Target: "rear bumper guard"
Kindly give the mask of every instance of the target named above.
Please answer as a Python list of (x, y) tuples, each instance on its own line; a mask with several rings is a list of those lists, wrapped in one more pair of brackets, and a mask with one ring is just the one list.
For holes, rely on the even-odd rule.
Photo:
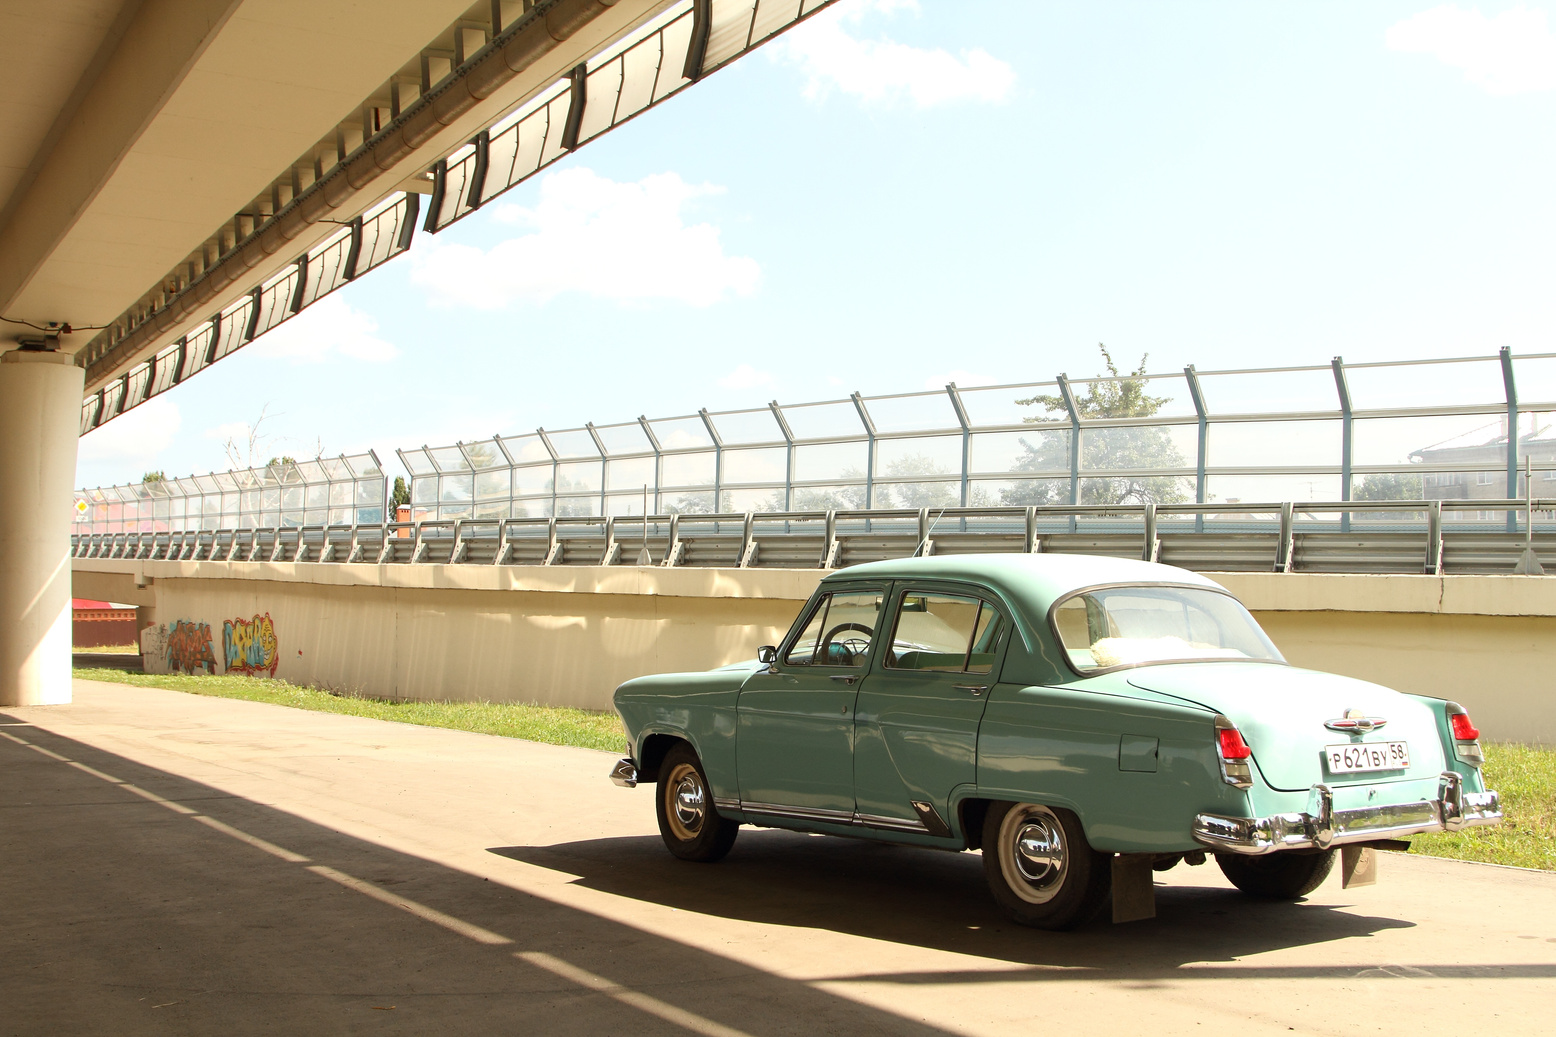
[(638, 772), (634, 761), (630, 758), (622, 758), (613, 765), (609, 774), (610, 780), (617, 786), (628, 788), (634, 788), (638, 783)]
[(1502, 819), (1498, 792), (1466, 793), (1459, 773), (1448, 771), (1439, 776), (1438, 798), (1336, 811), (1333, 807), (1333, 790), (1321, 783), (1309, 790), (1309, 810), (1254, 818), (1204, 814), (1195, 816), (1193, 838), (1214, 851), (1253, 855), (1296, 849), (1327, 849), (1333, 846), (1395, 838), (1431, 832), (1456, 831), (1469, 826), (1495, 824)]

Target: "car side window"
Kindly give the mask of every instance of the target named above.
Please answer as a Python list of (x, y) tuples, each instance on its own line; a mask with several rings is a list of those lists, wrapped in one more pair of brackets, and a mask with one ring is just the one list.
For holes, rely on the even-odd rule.
[(820, 665), (840, 667), (861, 668), (865, 665), (878, 623), (882, 600), (881, 591), (830, 592), (819, 600), (801, 633), (784, 657), (784, 662), (790, 666)]
[(1004, 623), (997, 612), (980, 599), (966, 596), (910, 591), (902, 596), (895, 619), (892, 646), (885, 663), (888, 667), (901, 670), (988, 673), (992, 671), (994, 656)]

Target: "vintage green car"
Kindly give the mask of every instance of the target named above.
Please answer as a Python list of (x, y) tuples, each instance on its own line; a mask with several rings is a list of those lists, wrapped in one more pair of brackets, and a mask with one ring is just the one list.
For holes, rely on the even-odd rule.
[(1293, 899), (1317, 888), (1340, 856), (1347, 885), (1373, 881), (1378, 847), (1402, 848), (1402, 836), (1499, 821), (1499, 796), (1483, 787), (1479, 735), (1461, 705), (1288, 665), (1243, 605), (1211, 579), (1170, 566), (1100, 557), (1010, 554), (927, 557), (858, 565), (825, 577), (780, 646), (761, 647), (757, 660), (707, 672), (641, 677), (621, 685), (614, 700), (629, 736), (629, 755), (611, 771), (617, 785), (657, 782), (657, 818), (667, 848), (686, 861), (715, 861), (729, 852), (741, 823), (982, 852), (993, 897), (1019, 923), (1056, 930), (1083, 924), (1111, 900), (1115, 922), (1153, 916), (1152, 872), (1214, 856), (1230, 882), (1253, 896)]

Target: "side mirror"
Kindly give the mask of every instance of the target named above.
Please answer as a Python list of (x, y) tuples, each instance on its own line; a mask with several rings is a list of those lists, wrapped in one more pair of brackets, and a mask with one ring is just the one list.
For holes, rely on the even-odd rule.
[(777, 660), (777, 646), (767, 645), (759, 647), (757, 655), (758, 661), (767, 666), (773, 666)]

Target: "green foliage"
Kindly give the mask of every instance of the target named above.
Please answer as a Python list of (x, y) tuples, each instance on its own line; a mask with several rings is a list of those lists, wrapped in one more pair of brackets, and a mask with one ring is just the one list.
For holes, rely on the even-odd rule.
[(390, 502), (391, 515), (398, 506), (410, 504), (410, 490), (404, 478), (397, 475), (394, 479)]
[(1486, 786), (1499, 792), (1504, 818), (1500, 825), (1470, 828), (1460, 832), (1411, 837), (1411, 853), (1489, 863), (1556, 871), (1556, 748), (1532, 745), (1484, 743)]
[[(704, 492), (683, 494), (677, 497), (675, 501), (665, 505), (666, 512), (670, 514), (695, 515), (712, 514), (713, 492)], [(733, 494), (726, 490), (722, 495), (720, 511), (724, 513), (734, 512)]]
[[(1085, 471), (1107, 469), (1153, 469), (1183, 467), (1186, 462), (1163, 427), (1132, 426), (1128, 427), (1087, 429), (1082, 432), (1081, 469), (1083, 474), (1079, 504), (1174, 503), (1189, 498), (1179, 478), (1170, 476), (1137, 476), (1106, 478), (1084, 478)], [(1093, 381), (1074, 401), (1079, 419), (1151, 417), (1172, 398), (1149, 396), (1145, 371), (1147, 356), (1142, 356), (1139, 368), (1122, 377), (1106, 346), (1098, 344), (1111, 381)], [(1070, 467), (1070, 429), (1041, 430), (1036, 440), (1022, 439), (1023, 452), (1012, 469), (1017, 472), (1067, 472)], [(1069, 503), (1068, 479), (1057, 478), (1021, 484), (1001, 492), (1002, 503), (1009, 505), (1048, 505)], [(1068, 420), (1069, 413), (1062, 395), (1041, 394), (1015, 401), (1018, 405), (1043, 407), (1043, 413), (1023, 419), (1031, 424)]]
[(1354, 483), (1352, 499), (1360, 501), (1424, 500), (1422, 475), (1407, 473), (1380, 473), (1363, 476)]
[(161, 470), (155, 470), (144, 473), (141, 481), (143, 485), (160, 484), (166, 481), (165, 473)]
[(289, 455), (282, 455), (282, 456), (270, 458), (266, 463), (266, 467), (289, 466), (294, 466), (298, 463), (295, 458)]
[(246, 700), (317, 711), (504, 736), (552, 744), (613, 751), (621, 750), (625, 736), (616, 714), (522, 703), (397, 701), (336, 694), (326, 691), (296, 686), (282, 680), (231, 675), (146, 674), (107, 669), (76, 668), (74, 678), (165, 689), (195, 694)]

